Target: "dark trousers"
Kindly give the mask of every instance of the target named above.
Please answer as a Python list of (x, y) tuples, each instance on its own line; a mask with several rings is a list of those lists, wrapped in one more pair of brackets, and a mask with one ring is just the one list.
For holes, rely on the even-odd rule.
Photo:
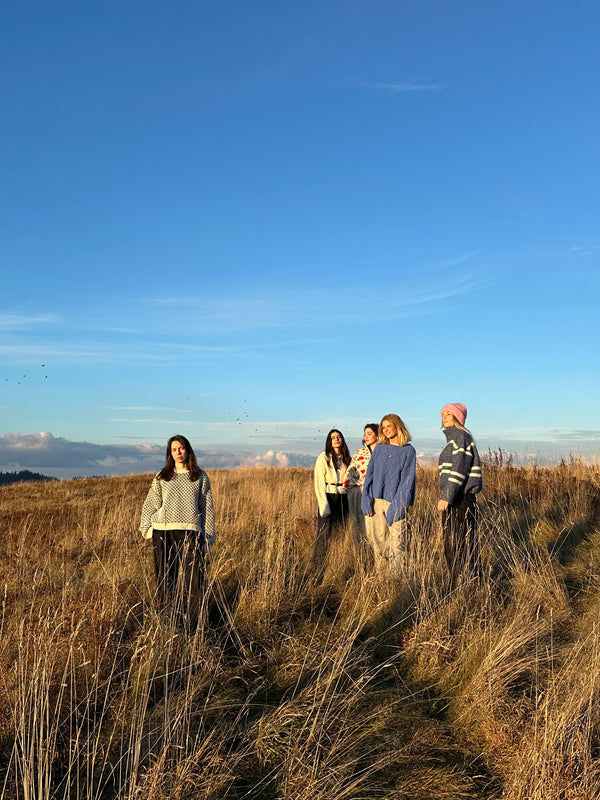
[(327, 498), (331, 514), (324, 516), (318, 515), (318, 524), (317, 533), (312, 560), (312, 567), (318, 571), (323, 571), (331, 537), (335, 530), (344, 526), (348, 520), (348, 500), (345, 494), (333, 494), (327, 493)]
[(204, 559), (202, 534), (196, 531), (176, 530), (160, 530), (154, 529), (152, 539), (155, 572), (157, 584), (157, 597), (162, 609), (170, 613), (178, 624), (186, 624), (193, 628), (197, 625), (201, 601), (204, 589)]
[(479, 543), (477, 532), (478, 510), (475, 494), (468, 493), (457, 503), (447, 508), (442, 514), (442, 524), (444, 552), (450, 575), (451, 588), (455, 585), (462, 574), (481, 576), (481, 561)]

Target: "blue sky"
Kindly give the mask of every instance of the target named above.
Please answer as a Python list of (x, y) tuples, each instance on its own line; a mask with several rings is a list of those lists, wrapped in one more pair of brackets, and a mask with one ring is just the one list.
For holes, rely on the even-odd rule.
[(167, 436), (184, 432), (209, 464), (310, 463), (334, 424), (358, 447), (363, 424), (393, 410), (405, 419), (419, 453), (426, 455), (440, 447), (439, 410), (445, 402), (464, 402), (479, 445), (547, 458), (600, 451), (597, 310), (600, 292), (598, 45), (600, 8), (593, 2), (399, 2), (356, 0), (321, 2), (75, 2), (25, 2), (3, 9), (0, 30), (2, 67), (0, 145), (2, 159), (0, 341), (0, 469), (34, 468), (60, 475), (129, 471), (159, 467)]

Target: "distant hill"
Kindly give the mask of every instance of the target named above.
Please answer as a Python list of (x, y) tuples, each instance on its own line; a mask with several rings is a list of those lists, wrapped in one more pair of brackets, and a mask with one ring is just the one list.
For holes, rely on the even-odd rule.
[(46, 476), (39, 473), (35, 473), (28, 470), (22, 470), (18, 472), (0, 472), (0, 485), (7, 485), (22, 482), (34, 482), (55, 481), (57, 478)]

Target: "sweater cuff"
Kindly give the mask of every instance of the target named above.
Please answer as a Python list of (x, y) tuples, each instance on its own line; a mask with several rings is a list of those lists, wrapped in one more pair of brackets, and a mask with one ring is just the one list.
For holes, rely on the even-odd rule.
[(456, 492), (451, 492), (449, 488), (445, 488), (441, 494), (441, 499), (446, 501), (451, 506), (456, 496)]

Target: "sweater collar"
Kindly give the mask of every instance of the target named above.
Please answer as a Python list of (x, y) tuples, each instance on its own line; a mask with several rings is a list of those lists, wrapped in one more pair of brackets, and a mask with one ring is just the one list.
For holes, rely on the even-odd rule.
[(448, 428), (444, 428), (443, 431), (446, 437), (447, 441), (449, 441), (454, 437), (456, 429), (455, 426), (452, 426)]

